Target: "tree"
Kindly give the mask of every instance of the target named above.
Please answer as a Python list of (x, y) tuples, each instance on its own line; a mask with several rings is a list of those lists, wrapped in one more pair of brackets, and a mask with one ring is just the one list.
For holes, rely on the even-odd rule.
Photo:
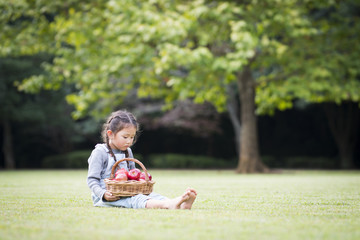
[(328, 103), (324, 104), (324, 108), (328, 121), (330, 129), (333, 135), (338, 148), (340, 159), (340, 166), (344, 169), (350, 169), (354, 167), (354, 157), (355, 147), (357, 142), (360, 116), (359, 112), (360, 112), (358, 105), (353, 102), (345, 101), (340, 104), (342, 105), (337, 105), (333, 103)]
[(163, 103), (157, 104), (158, 107), (154, 108), (147, 103), (143, 104), (139, 103), (135, 106), (133, 111), (141, 122), (144, 123), (144, 128), (153, 130), (161, 128), (166, 128), (180, 132), (187, 131), (193, 135), (198, 137), (207, 138), (214, 134), (218, 134), (222, 132), (219, 126), (220, 124), (220, 115), (213, 106), (211, 103), (195, 104), (190, 100), (184, 100), (186, 101), (177, 102), (172, 109), (164, 113), (162, 110)]
[[(257, 90), (258, 113), (272, 113), (277, 109), (284, 110), (292, 107), (294, 100), (299, 99), (312, 103), (324, 103), (325, 108), (330, 128), (333, 134), (339, 150), (342, 168), (349, 168), (353, 167), (353, 156), (359, 122), (358, 110), (355, 106), (360, 103), (360, 48), (357, 43), (360, 36), (360, 24), (359, 17), (360, 2), (350, 0), (335, 2), (308, 2), (306, 6), (314, 33), (303, 39), (297, 39), (293, 44), (300, 48), (291, 48), (286, 51), (277, 65), (273, 67), (273, 71), (261, 77)], [(337, 107), (330, 103), (337, 103)]]
[(27, 109), (28, 105), (23, 103), (26, 97), (24, 93), (19, 93), (14, 85), (14, 82), (19, 79), (23, 79), (34, 74), (39, 74), (39, 62), (45, 61), (46, 57), (42, 56), (37, 57), (17, 58), (13, 59), (9, 58), (5, 59), (0, 59), (0, 100), (1, 104), (0, 109), (0, 125), (3, 130), (3, 143), (2, 150), (4, 154), (5, 168), (10, 169), (14, 169), (16, 165), (13, 142), (13, 123), (28, 118), (30, 114)]
[[(169, 109), (174, 101), (191, 98), (195, 103), (211, 102), (222, 112), (227, 106), (234, 106), (227, 98), (229, 85), (235, 83), (238, 91), (240, 116), (236, 116), (236, 108), (229, 108), (240, 143), (240, 153), (237, 172), (262, 172), (268, 170), (261, 161), (258, 146), (255, 107), (255, 97), (258, 104), (257, 113), (270, 112), (277, 107), (284, 109), (291, 107), (293, 97), (308, 91), (292, 94), (295, 88), (309, 80), (321, 79), (329, 75), (321, 65), (325, 62), (321, 55), (321, 39), (326, 40), (321, 32), (327, 29), (326, 18), (313, 23), (315, 18), (312, 14), (313, 6), (325, 9), (332, 3), (323, 2), (319, 5), (309, 1), (299, 1), (295, 0), (279, 1), (273, 0), (240, 2), (242, 3), (193, 1), (189, 2), (160, 0), (156, 1), (91, 1), (78, 4), (71, 1), (60, 4), (56, 2), (50, 6), (58, 12), (51, 12), (52, 20), (46, 11), (30, 16), (41, 22), (42, 30), (33, 34), (27, 34), (31, 30), (23, 31), (25, 38), (35, 36), (43, 41), (52, 36), (50, 44), (57, 47), (51, 52), (56, 56), (52, 64), (45, 65), (48, 75), (33, 76), (22, 83), (21, 88), (31, 92), (43, 88), (57, 88), (64, 82), (73, 83), (77, 91), (68, 95), (67, 100), (77, 108), (73, 115), (76, 119), (89, 113), (95, 116), (101, 116), (110, 111), (112, 107), (120, 103), (130, 90), (136, 88), (139, 97), (153, 97), (165, 100)], [(310, 86), (318, 90), (326, 86), (326, 82), (316, 83)], [(44, 10), (44, 3), (38, 1), (34, 9)], [(314, 68), (314, 63), (320, 63), (320, 67)], [(351, 67), (351, 74), (358, 73)], [(317, 62), (306, 61), (309, 57)]]
[[(17, 90), (20, 81), (32, 75), (40, 74), (43, 70), (39, 66), (50, 64), (52, 60), (52, 56), (56, 55), (56, 51), (54, 38), (55, 34), (52, 30), (51, 24), (54, 20), (55, 15), (59, 13), (67, 13), (69, 7), (82, 8), (82, 4), (75, 0), (55, 1), (51, 2), (41, 1), (0, 1), (0, 8), (2, 13), (0, 17), (0, 94), (0, 125), (3, 135), (3, 141), (2, 151), (4, 155), (5, 168), (12, 169), (16, 167), (21, 160), (19, 156), (24, 153), (16, 153), (16, 148), (20, 145), (30, 146), (28, 138), (24, 141), (14, 143), (17, 139), (16, 131), (26, 131), (28, 137), (35, 132), (40, 139), (32, 142), (40, 141), (42, 145), (42, 154), (49, 148), (58, 153), (70, 150), (74, 142), (83, 136), (74, 135), (74, 129), (80, 124), (69, 123), (66, 113), (70, 108), (58, 99), (60, 95), (63, 101), (65, 91), (69, 90), (68, 86), (61, 89), (53, 82), (50, 88), (60, 90), (49, 95), (43, 91), (38, 91), (36, 97)], [(40, 161), (33, 155), (34, 166), (40, 166)], [(50, 89), (43, 85), (42, 89)], [(97, 4), (94, 0), (90, 2)]]
[[(71, 151), (80, 142), (84, 142), (84, 137), (90, 136), (92, 132), (85, 132), (90, 128), (93, 132), (98, 125), (87, 120), (74, 122), (70, 115), (73, 108), (66, 103), (64, 98), (70, 86), (64, 86), (56, 91), (42, 91), (35, 95), (17, 91), (15, 84), (19, 79), (23, 79), (32, 75), (41, 73), (40, 62), (49, 61), (50, 57), (46, 55), (31, 56), (11, 58), (0, 58), (0, 130), (2, 138), (0, 142), (2, 146), (0, 160), (0, 167), (4, 167), (7, 169), (12, 169), (20, 167), (40, 167), (42, 158), (43, 157), (50, 154), (58, 154)], [(91, 127), (86, 128), (90, 123)]]
[[(261, 162), (258, 146), (255, 107), (255, 88), (258, 76), (275, 64), (294, 38), (309, 34), (309, 22), (303, 15), (302, 1), (289, 0), (285, 1), (268, 0), (259, 2), (253, 1), (240, 3), (195, 1), (191, 2), (158, 0), (154, 1), (102, 1), (85, 3), (79, 6), (68, 4), (58, 12), (47, 28), (47, 32), (53, 34), (55, 41), (51, 43), (58, 48), (53, 52), (56, 56), (53, 63), (45, 66), (49, 75), (34, 76), (23, 83), (20, 88), (35, 92), (39, 87), (56, 88), (64, 81), (73, 83), (78, 90), (73, 94), (68, 95), (67, 100), (75, 105), (74, 117), (78, 118), (89, 112), (98, 116), (110, 111), (112, 106), (120, 102), (130, 89), (137, 88), (139, 97), (151, 97), (164, 98), (169, 107), (176, 100), (192, 99), (195, 103), (211, 102), (221, 111), (225, 109), (227, 96), (226, 86), (235, 81), (239, 92), (241, 107), (241, 129), (237, 128), (240, 144), (240, 151), (238, 172), (262, 172), (268, 170)], [(44, 9), (37, 5), (36, 9)]]

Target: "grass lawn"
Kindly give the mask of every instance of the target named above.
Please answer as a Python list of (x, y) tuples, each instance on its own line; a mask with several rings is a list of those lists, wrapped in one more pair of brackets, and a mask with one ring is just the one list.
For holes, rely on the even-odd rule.
[(280, 174), (250, 175), (238, 175), (231, 171), (194, 171), (150, 170), (155, 181), (154, 191), (170, 197), (179, 196), (189, 185), (198, 190), (198, 197), (191, 210), (161, 210), (109, 208), (96, 208), (92, 206), (89, 189), (86, 184), (86, 170), (52, 171), (0, 171), (0, 236), (0, 240), (29, 239), (107, 239), (229, 239), (360, 239), (360, 172), (320, 171), (286, 171)]

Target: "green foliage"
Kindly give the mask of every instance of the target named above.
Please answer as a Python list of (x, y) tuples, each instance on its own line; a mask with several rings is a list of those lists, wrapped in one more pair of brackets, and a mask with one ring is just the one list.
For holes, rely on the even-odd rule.
[(58, 49), (55, 43), (57, 33), (53, 27), (53, 23), (57, 21), (56, 18), (59, 15), (67, 15), (72, 11), (87, 11), (92, 8), (96, 7), (100, 7), (102, 3), (107, 2), (102, 0), (85, 0), (80, 2), (76, 0), (49, 1), (43, 0), (31, 1), (27, 0), (23, 1), (19, 0), (10, 1), (0, 0), (0, 8), (2, 13), (0, 19), (0, 27), (2, 30), (0, 33), (0, 39), (1, 45), (0, 52), (0, 56), (11, 56), (32, 55), (44, 52), (55, 54)]
[[(236, 161), (230, 162), (224, 159), (213, 158), (204, 156), (189, 155), (173, 154), (153, 154), (145, 158), (140, 154), (136, 154), (134, 157), (139, 160), (144, 164), (146, 168), (168, 168), (199, 169), (215, 169), (234, 168), (236, 164)], [(88, 163), (87, 161), (92, 151), (84, 150), (76, 151), (65, 154), (55, 155), (45, 157), (42, 162), (42, 168), (59, 169), (76, 169), (81, 168), (83, 169), (88, 167)]]
[(0, 100), (1, 104), (0, 109), (1, 118), (6, 117), (11, 120), (20, 121), (26, 119), (36, 119), (38, 115), (34, 112), (32, 113), (28, 110), (35, 107), (34, 103), (36, 100), (31, 96), (17, 91), (15, 84), (23, 79), (28, 77), (34, 74), (38, 74), (42, 72), (42, 69), (40, 67), (41, 62), (45, 61), (49, 61), (49, 56), (45, 54), (40, 54), (38, 55), (21, 57), (13, 58), (0, 58)]
[(56, 56), (52, 63), (44, 64), (47, 74), (33, 76), (24, 81), (20, 89), (33, 92), (43, 89), (57, 89), (65, 82), (74, 83), (75, 91), (67, 96), (67, 101), (75, 106), (74, 118), (79, 118), (89, 113), (95, 116), (103, 116), (115, 106), (120, 104), (130, 90), (136, 88), (139, 97), (152, 97), (165, 99), (169, 108), (174, 100), (190, 98), (199, 103), (206, 101), (213, 103), (220, 111), (225, 109), (226, 99), (226, 85), (235, 80), (245, 65), (251, 63), (257, 83), (256, 101), (258, 105), (257, 113), (273, 113), (275, 109), (285, 110), (293, 107), (292, 100), (300, 98), (310, 102), (341, 101), (360, 101), (360, 84), (358, 80), (360, 66), (358, 41), (360, 29), (357, 12), (360, 6), (357, 1), (324, 1), (318, 2), (294, 0), (280, 1), (272, 0), (237, 3), (232, 2), (182, 1), (81, 1), (60, 1), (30, 1), (0, 2), (0, 7), (4, 10), (0, 22), (3, 29), (0, 38), (2, 44), (0, 53), (3, 57), (47, 52)]
[(81, 168), (83, 169), (88, 167), (88, 163), (87, 161), (91, 153), (91, 151), (83, 150), (85, 151), (76, 151), (65, 154), (49, 156), (44, 158), (43, 160), (42, 167), (45, 168), (60, 169), (64, 168), (75, 169)]
[[(78, 118), (88, 113), (98, 116), (102, 116), (120, 103), (129, 90), (137, 87), (139, 97), (150, 97), (163, 98), (170, 108), (173, 101), (191, 98), (197, 103), (208, 101), (214, 104), (220, 111), (225, 109), (226, 99), (226, 84), (235, 80), (237, 75), (252, 57), (259, 59), (254, 65), (260, 68), (271, 66), (288, 48), (287, 43), (292, 38), (309, 33), (308, 20), (303, 17), (303, 7), (293, 7), (298, 1), (278, 1), (272, 0), (250, 3), (237, 4), (230, 2), (215, 2), (210, 4), (205, 1), (159, 1), (97, 1), (80, 4), (70, 1), (61, 8), (56, 1), (47, 7), (42, 1), (37, 1), (35, 9), (43, 10), (38, 15), (34, 14), (30, 17), (45, 24), (44, 15), (57, 11), (52, 20), (48, 20), (44, 35), (51, 36), (50, 44), (56, 47), (51, 51), (55, 56), (53, 63), (45, 65), (48, 75), (34, 76), (24, 81), (20, 89), (35, 92), (38, 88), (57, 89), (64, 82), (73, 82), (77, 90), (66, 98), (77, 107), (73, 117)], [(24, 29), (34, 29), (33, 25), (28, 25), (26, 20), (19, 18), (18, 22), (25, 23)], [(42, 39), (38, 34), (28, 35), (26, 36), (42, 43)], [(27, 5), (18, 14), (27, 16)], [(4, 21), (6, 26), (11, 30), (9, 22)], [(7, 56), (17, 52), (6, 51)]]
[(69, 84), (75, 88), (67, 94), (67, 101), (75, 106), (73, 117), (77, 119), (89, 114), (98, 117), (106, 115), (114, 108), (122, 104), (124, 97), (131, 91), (136, 90), (138, 97), (151, 97), (163, 99), (169, 109), (175, 100), (191, 99), (198, 104), (207, 101), (215, 105), (219, 111), (225, 110), (227, 99), (226, 87), (241, 76), (244, 68), (252, 71), (256, 92), (257, 114), (273, 114), (276, 109), (285, 110), (293, 107), (294, 98), (312, 102), (360, 102), (359, 61), (360, 46), (358, 42), (360, 30), (359, 12), (360, 2), (353, 0), (337, 1), (283, 0), (211, 2), (203, 0), (195, 1), (166, 1), (162, 0), (144, 1), (81, 1), (69, 0), (64, 1), (24, 1), (0, 2), (0, 6), (4, 13), (0, 19), (0, 26), (4, 29), (0, 34), (0, 55), (5, 57), (46, 52), (54, 57), (53, 61), (42, 64), (47, 73), (26, 78), (19, 86), (20, 90), (35, 92), (45, 89), (58, 90), (63, 84)]
[[(148, 170), (149, 168), (162, 169), (228, 169), (236, 167), (236, 161), (230, 161), (226, 159), (222, 159), (198, 155), (168, 154), (154, 154), (144, 157), (140, 154), (136, 154), (134, 157), (142, 162)], [(338, 159), (334, 159), (322, 157), (303, 157), (299, 156), (295, 157), (285, 157), (263, 156), (262, 158), (265, 164), (272, 168), (299, 169), (337, 169), (339, 164)], [(85, 150), (81, 151), (76, 151), (65, 154), (49, 156), (45, 157), (42, 162), (42, 168), (61, 169), (67, 168), (70, 169), (75, 169), (79, 168), (83, 169), (88, 167), (87, 159), (89, 158), (91, 151)]]
[[(90, 121), (75, 122), (70, 116), (72, 109), (65, 101), (64, 98), (71, 89), (69, 85), (64, 85), (57, 91), (41, 91), (36, 95), (19, 92), (16, 86), (21, 80), (34, 74), (39, 74), (44, 72), (40, 66), (43, 61), (51, 62), (52, 57), (45, 53), (29, 56), (0, 58), (0, 129), (4, 130), (4, 122), (10, 122), (9, 130), (10, 130), (7, 141), (13, 141), (13, 149), (6, 147), (9, 152), (13, 151), (16, 164), (18, 168), (37, 167), (41, 167), (41, 161), (44, 156), (57, 153), (71, 151), (75, 145), (82, 141), (86, 141), (84, 136), (90, 136), (93, 132), (97, 125)], [(5, 135), (1, 137), (4, 139)]]
[(348, 0), (346, 1), (332, 1), (317, 3), (306, 4), (307, 17), (311, 24), (311, 33), (304, 38), (295, 38), (289, 47), (283, 54), (272, 70), (259, 78), (259, 84), (257, 90), (256, 101), (258, 105), (257, 113), (274, 113), (275, 109), (285, 110), (292, 107), (292, 101), (295, 99), (302, 99), (308, 102), (313, 102), (317, 103), (326, 102), (334, 102), (338, 104), (345, 101), (356, 102), (360, 102), (360, 86), (359, 75), (360, 63), (359, 58), (360, 52), (360, 48), (357, 43), (360, 36), (360, 28), (358, 11), (360, 8), (360, 2)]
[(171, 168), (178, 169), (176, 168), (185, 169), (215, 169), (234, 168), (236, 165), (236, 161), (230, 162), (224, 159), (221, 159), (203, 156), (195, 155), (168, 154), (153, 154), (147, 158), (149, 163), (151, 167), (156, 168)]

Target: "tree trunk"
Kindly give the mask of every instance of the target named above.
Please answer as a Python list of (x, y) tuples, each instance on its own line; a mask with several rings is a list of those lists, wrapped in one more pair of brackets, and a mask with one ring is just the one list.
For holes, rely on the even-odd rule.
[(235, 135), (235, 139), (237, 156), (240, 157), (240, 135), (241, 131), (240, 116), (239, 105), (238, 103), (236, 94), (232, 85), (228, 85), (227, 88), (228, 99), (227, 104), (227, 108), (229, 115), (231, 121), (234, 129)]
[(238, 77), (238, 83), (240, 99), (241, 120), (240, 145), (240, 155), (237, 170), (238, 173), (247, 173), (268, 172), (269, 170), (262, 162), (260, 158), (258, 143), (257, 122), (257, 118), (255, 114), (255, 96), (254, 81), (252, 77), (250, 66), (248, 65), (244, 70)]
[(12, 138), (11, 127), (10, 121), (6, 118), (4, 119), (3, 120), (3, 126), (4, 130), (3, 137), (3, 149), (5, 160), (5, 168), (8, 169), (15, 169), (15, 160), (13, 152)]
[(356, 103), (347, 102), (339, 106), (332, 104), (324, 104), (325, 113), (326, 113), (330, 129), (333, 135), (338, 148), (340, 159), (340, 165), (342, 169), (350, 169), (354, 167), (354, 153), (357, 140), (359, 124), (359, 110)]

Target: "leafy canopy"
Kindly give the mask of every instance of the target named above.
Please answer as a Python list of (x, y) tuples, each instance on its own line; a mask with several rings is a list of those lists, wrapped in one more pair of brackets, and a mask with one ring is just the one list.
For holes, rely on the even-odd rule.
[(57, 89), (65, 82), (72, 84), (75, 90), (66, 99), (77, 107), (73, 117), (78, 118), (90, 113), (96, 116), (107, 114), (115, 106), (120, 104), (129, 91), (136, 89), (139, 97), (154, 97), (164, 99), (170, 108), (174, 100), (192, 98), (196, 103), (211, 102), (220, 110), (224, 110), (227, 96), (226, 86), (237, 79), (244, 66), (251, 65), (256, 80), (257, 92), (256, 98), (259, 113), (272, 113), (276, 108), (283, 109), (291, 108), (293, 99), (300, 98), (310, 101), (341, 101), (347, 99), (359, 101), (358, 63), (358, 46), (354, 43), (358, 38), (359, 22), (354, 14), (350, 14), (352, 5), (359, 7), (355, 0), (336, 3), (330, 0), (317, 3), (309, 0), (279, 0), (250, 1), (238, 4), (232, 2), (184, 1), (153, 0), (149, 1), (72, 1), (13, 1), (9, 4), (2, 3), (1, 7), (8, 9), (0, 21), (5, 30), (0, 37), (3, 43), (0, 51), (1, 55), (33, 54), (42, 50), (54, 54), (53, 62), (44, 63), (47, 74), (33, 76), (23, 81), (19, 88), (31, 92), (41, 89)]

